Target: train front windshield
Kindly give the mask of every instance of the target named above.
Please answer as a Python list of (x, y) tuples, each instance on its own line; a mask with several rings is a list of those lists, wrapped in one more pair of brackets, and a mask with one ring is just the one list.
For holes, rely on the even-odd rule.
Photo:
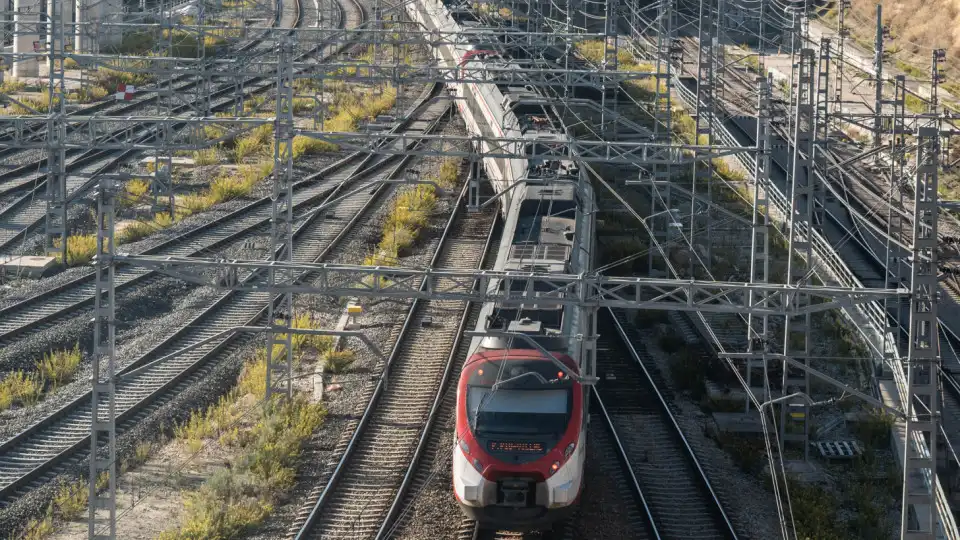
[[(486, 361), (474, 370), (468, 382), (466, 401), (469, 422), (477, 436), (506, 435), (558, 435), (565, 431), (571, 417), (573, 382), (566, 373), (562, 373), (552, 362), (542, 361), (521, 362), (508, 360), (505, 367), (502, 361)], [(493, 384), (498, 381), (508, 381), (494, 389)]]

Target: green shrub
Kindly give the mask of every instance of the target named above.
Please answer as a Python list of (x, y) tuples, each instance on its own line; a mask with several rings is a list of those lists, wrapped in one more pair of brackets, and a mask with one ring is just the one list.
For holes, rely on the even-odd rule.
[(697, 357), (687, 349), (683, 349), (677, 351), (671, 355), (670, 371), (674, 384), (681, 389), (691, 392), (694, 399), (698, 399), (706, 393), (705, 383), (706, 379), (704, 368)]
[(241, 178), (227, 177), (220, 176), (212, 181), (210, 188), (210, 196), (216, 203), (223, 202), (246, 196), (250, 193), (252, 187), (245, 184)]
[(68, 521), (76, 520), (83, 516), (87, 509), (89, 492), (87, 482), (80, 480), (73, 483), (66, 483), (61, 485), (53, 499), (52, 506), (61, 518)]
[(305, 336), (304, 345), (315, 349), (318, 355), (322, 356), (326, 354), (333, 346), (335, 338), (331, 336), (321, 335), (312, 335), (310, 336)]
[(128, 467), (135, 467), (146, 463), (153, 451), (153, 444), (148, 441), (144, 441), (137, 444), (134, 450), (134, 455), (128, 460)]
[(205, 194), (187, 194), (177, 198), (178, 207), (175, 211), (178, 220), (188, 217), (194, 214), (203, 212), (212, 207), (213, 203)]
[(266, 150), (266, 148), (261, 146), (254, 140), (246, 138), (242, 138), (237, 140), (233, 151), (235, 163), (242, 163), (247, 158), (257, 154)]
[(73, 91), (68, 94), (68, 99), (76, 101), (80, 103), (90, 103), (104, 99), (109, 94), (108, 90), (100, 86), (92, 85), (94, 86), (85, 86)]
[(341, 372), (354, 362), (356, 357), (354, 351), (348, 349), (340, 351), (328, 351), (324, 358), (324, 371), (332, 373), (339, 373)]
[(26, 88), (26, 84), (22, 81), (16, 80), (5, 80), (0, 86), (0, 94), (7, 94), (16, 93), (22, 91)]
[[(158, 537), (167, 540), (236, 537), (262, 521), (271, 512), (280, 492), (293, 486), (296, 461), (302, 445), (322, 423), (326, 412), (321, 404), (311, 403), (298, 394), (291, 399), (263, 404), (259, 414), (251, 416), (240, 406), (246, 396), (262, 397), (266, 363), (265, 354), (261, 352), (246, 364), (236, 387), (205, 411), (195, 411), (186, 423), (175, 430), (176, 436), (190, 445), (202, 445), (204, 441), (218, 434), (221, 445), (243, 449), (241, 453), (230, 460), (230, 466), (215, 473), (197, 490), (185, 495), (183, 525), (177, 529), (165, 532)], [(313, 324), (310, 320), (301, 316), (293, 324)]]
[[(39, 98), (31, 97), (21, 97), (17, 100), (24, 105), (13, 103), (12, 108), (14, 114), (20, 115), (47, 114), (50, 110), (50, 94), (48, 90), (44, 90)], [(59, 97), (54, 102), (55, 104), (59, 102)]]
[(43, 518), (36, 518), (30, 520), (24, 529), (22, 539), (25, 540), (42, 540), (52, 535), (55, 531), (53, 524), (52, 510), (48, 507), (46, 514)]
[(437, 199), (435, 187), (423, 184), (403, 190), (395, 197), (390, 211), (383, 224), (381, 240), (374, 254), (366, 259), (364, 264), (372, 266), (389, 265), (395, 264), (401, 253), (413, 245), (419, 233), (420, 229), (428, 223), (429, 216), (436, 204)]
[(457, 185), (461, 166), (463, 162), (463, 158), (448, 158), (442, 163), (437, 181), (440, 186), (446, 189), (454, 188)]
[[(205, 166), (214, 165), (219, 163), (219, 158), (215, 148), (208, 148), (192, 152), (192, 157), (195, 165), (200, 166)], [(208, 128), (213, 126), (204, 126)]]
[(855, 424), (854, 431), (858, 438), (871, 448), (888, 448), (890, 442), (891, 430), (895, 420), (893, 416), (881, 410), (872, 409), (866, 417)]
[(329, 142), (301, 135), (296, 135), (293, 140), (292, 154), (295, 160), (304, 155), (309, 155), (327, 152), (335, 152), (339, 150), (338, 146)]
[(664, 352), (673, 353), (678, 351), (687, 344), (681, 336), (671, 333), (661, 337), (659, 340), (659, 346)]
[(209, 140), (215, 140), (223, 138), (227, 132), (223, 128), (213, 125), (205, 125), (203, 129), (204, 129), (204, 136)]
[(56, 351), (52, 351), (44, 354), (43, 358), (37, 363), (37, 370), (42, 380), (50, 383), (55, 388), (62, 384), (71, 380), (76, 372), (82, 357), (78, 342), (73, 349)]
[(790, 497), (798, 538), (807, 538), (821, 540), (838, 540), (849, 537), (844, 529), (837, 513), (840, 504), (836, 497), (830, 492), (818, 486), (805, 484), (791, 478), (788, 480)]
[(140, 201), (141, 198), (148, 193), (150, 187), (150, 183), (147, 179), (136, 178), (138, 179), (133, 179), (127, 182), (124, 187), (128, 198), (133, 201)]
[(117, 235), (117, 240), (118, 244), (123, 244), (135, 242), (148, 236), (159, 230), (165, 229), (173, 224), (173, 219), (167, 213), (157, 214), (151, 221), (135, 221), (126, 225)]
[(317, 101), (313, 99), (309, 98), (293, 98), (293, 114), (300, 114), (313, 111), (317, 105)]
[[(76, 266), (85, 265), (91, 262), (96, 252), (96, 235), (89, 234), (85, 235), (72, 235), (67, 237), (67, 266)], [(54, 240), (54, 247), (60, 249), (60, 239)]]
[(764, 445), (760, 440), (751, 440), (740, 436), (732, 435), (723, 435), (721, 441), (721, 445), (737, 466), (744, 472), (751, 475), (758, 474), (763, 468), (767, 461)]
[(123, 61), (115, 64), (117, 69), (102, 67), (91, 73), (91, 76), (95, 84), (110, 91), (115, 91), (120, 84), (133, 85), (136, 87), (141, 87), (153, 82), (154, 76), (148, 73), (150, 66), (148, 61), (142, 60), (136, 61)]
[(196, 540), (208, 538), (234, 538), (261, 521), (273, 510), (271, 505), (262, 503), (254, 498), (247, 497), (240, 500), (222, 500), (212, 495), (204, 486), (198, 491), (186, 494), (183, 502), (185, 519), (184, 523), (179, 530), (163, 532), (158, 536), (158, 540)]
[(16, 371), (9, 374), (0, 383), (0, 410), (5, 410), (16, 404), (22, 406), (31, 405), (37, 402), (42, 394), (43, 390), (43, 382), (41, 378), (35, 374), (29, 374), (23, 371)]

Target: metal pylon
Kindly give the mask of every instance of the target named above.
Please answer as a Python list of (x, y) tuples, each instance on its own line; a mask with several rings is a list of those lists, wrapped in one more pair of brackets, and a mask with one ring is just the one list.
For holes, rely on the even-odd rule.
[[(700, 0), (699, 39), (700, 46), (698, 59), (695, 139), (692, 144), (712, 145), (715, 143), (713, 125), (716, 113), (717, 68), (719, 52), (723, 47), (720, 41), (719, 5), (712, 0)], [(690, 226), (688, 236), (691, 252), (696, 250), (695, 238), (697, 229), (702, 226), (703, 220), (698, 219), (698, 186), (705, 187), (708, 201), (712, 201), (712, 182), (715, 172), (712, 160), (705, 160), (693, 164), (693, 179), (691, 186)], [(711, 243), (709, 221), (709, 210), (707, 210), (707, 223), (705, 227), (707, 238), (703, 244), (706, 254), (707, 270), (709, 270), (711, 261), (710, 247)], [(688, 270), (692, 279), (697, 265), (697, 259), (691, 255)]]
[(875, 91), (873, 147), (878, 148), (881, 144), (883, 103), (884, 105), (883, 90), (884, 83), (883, 76), (884, 42), (885, 35), (887, 31), (882, 22), (882, 6), (878, 3), (876, 7), (876, 25), (875, 46), (874, 69), (876, 74), (875, 87)]
[[(906, 286), (902, 268), (903, 251), (898, 245), (904, 241), (904, 191), (906, 187), (905, 168), (906, 157), (905, 106), (906, 89), (904, 76), (900, 75), (895, 78), (893, 99), (889, 102), (892, 107), (892, 115), (890, 129), (890, 190), (888, 194), (887, 231), (885, 266), (886, 287), (895, 287)], [(895, 366), (900, 357), (900, 339), (901, 327), (907, 323), (902, 320), (902, 300), (891, 298), (884, 301), (886, 317), (884, 358), (886, 366)]]
[(657, 80), (654, 107), (654, 132), (656, 140), (667, 141), (672, 138), (672, 124), (671, 92), (673, 84), (672, 63), (672, 50), (674, 43), (674, 35), (675, 27), (674, 23), (675, 11), (674, 0), (662, 0), (659, 4), (656, 24), (657, 28), (656, 76)]
[[(656, 85), (653, 110), (654, 122), (654, 138), (659, 141), (670, 141), (672, 137), (672, 115), (671, 94), (673, 86), (672, 61), (673, 63), (675, 0), (663, 0), (659, 3), (657, 20)], [(650, 196), (651, 203), (650, 216), (657, 216), (672, 208), (671, 179), (672, 168), (668, 166), (654, 166), (651, 175), (652, 182)], [(653, 241), (662, 244), (667, 241), (668, 224), (671, 220), (665, 216), (651, 217), (650, 229), (654, 236)], [(655, 262), (658, 255), (658, 251), (650, 248), (648, 258), (648, 271), (651, 276), (655, 271)]]
[[(175, 209), (172, 179), (172, 151), (162, 148), (157, 148), (154, 153), (154, 170), (150, 180), (150, 193), (152, 197), (151, 212), (157, 214), (166, 211), (172, 219), (175, 215)], [(174, 97), (171, 77), (164, 77), (158, 83), (156, 110), (158, 116), (165, 117), (170, 115), (171, 107), (171, 101)], [(171, 22), (172, 10), (169, 9), (160, 13), (161, 21), (161, 38), (158, 42), (159, 50), (173, 56), (172, 37), (172, 26)]]
[[(95, 258), (94, 337), (92, 365), (92, 378), (91, 427), (89, 469), (89, 508), (88, 537), (92, 539), (112, 539), (116, 537), (116, 470), (115, 339), (115, 268), (113, 258), (115, 251), (115, 231), (114, 224), (117, 183), (112, 176), (103, 176), (100, 180), (97, 198), (97, 249)], [(98, 485), (104, 486), (104, 490), (98, 489)]]
[[(913, 239), (912, 250), (911, 293), (908, 352), (906, 369), (907, 393), (904, 403), (907, 415), (902, 498), (901, 538), (931, 540), (936, 537), (938, 517), (935, 488), (937, 484), (937, 446), (939, 418), (939, 371), (940, 365), (937, 302), (938, 291), (937, 236), (938, 201), (939, 131), (936, 127), (920, 127), (917, 132), (917, 160)], [(911, 505), (925, 505), (924, 519), (911, 510)], [(921, 450), (921, 441), (926, 441), (926, 449)]]
[[(618, 69), (618, 32), (619, 0), (606, 0), (604, 26), (604, 57), (602, 61), (602, 69), (614, 71)], [(605, 82), (601, 89), (601, 132), (615, 139), (617, 138), (617, 127), (616, 122), (618, 107), (618, 94), (619, 84), (614, 83), (611, 87)], [(612, 109), (612, 118), (608, 118), (610, 114), (607, 109)]]
[[(830, 38), (822, 38), (820, 43), (816, 84), (814, 127), (814, 133), (815, 137), (812, 149), (813, 165), (818, 170), (826, 177), (828, 176), (828, 165), (827, 156), (830, 134), (830, 118), (831, 114), (830, 99), (830, 88), (831, 42)], [(822, 195), (822, 191), (818, 189), (814, 194), (818, 200)], [(815, 205), (814, 212), (819, 207)], [(815, 187), (820, 187), (818, 182)]]
[(47, 119), (47, 180), (45, 194), (45, 251), (49, 255), (58, 257), (63, 265), (67, 265), (67, 213), (66, 160), (64, 144), (66, 140), (65, 109), (66, 100), (64, 82), (63, 50), (64, 46), (64, 26), (58, 3), (54, 1), (49, 4), (50, 13), (47, 14), (49, 25), (48, 32), (52, 39), (47, 45), (49, 54), (47, 58), (48, 70), (49, 113)]
[[(754, 190), (751, 244), (750, 283), (769, 283), (770, 218), (769, 211), (769, 204), (772, 143), (772, 77), (757, 79), (759, 100), (757, 137), (758, 151), (754, 173)], [(763, 377), (764, 397), (759, 401), (764, 402), (770, 400), (767, 355), (768, 350), (767, 343), (769, 328), (769, 317), (748, 314), (747, 337), (748, 351), (754, 355), (746, 360), (746, 374), (747, 388), (752, 389), (752, 372), (756, 369), (762, 369)], [(748, 299), (750, 305), (767, 305), (765, 300), (758, 301), (752, 291)], [(749, 412), (752, 402), (748, 393), (744, 409)]]
[[(802, 49), (799, 53), (798, 76), (795, 99), (793, 167), (791, 173), (791, 215), (788, 221), (789, 233), (789, 249), (787, 271), (790, 284), (806, 284), (811, 273), (808, 269), (813, 263), (812, 238), (815, 223), (814, 216), (816, 175), (812, 169), (814, 114), (814, 82), (815, 54), (812, 49)], [(804, 460), (809, 456), (808, 440), (809, 434), (809, 407), (805, 402), (783, 404), (780, 410), (780, 429), (781, 443), (798, 442), (803, 444)], [(787, 316), (784, 328), (784, 355), (808, 365), (811, 350), (810, 329), (810, 314), (798, 316)], [(809, 374), (805, 369), (798, 375), (784, 362), (782, 387), (784, 396), (800, 391), (809, 395)], [(809, 295), (797, 293), (793, 301), (795, 305), (804, 306), (810, 303)]]
[(837, 2), (838, 18), (838, 25), (837, 34), (838, 38), (836, 55), (838, 59), (835, 70), (835, 84), (834, 114), (836, 114), (839, 121), (842, 122), (843, 104), (843, 91), (844, 79), (843, 81), (844, 69), (845, 47), (846, 40), (850, 35), (850, 30), (846, 25), (845, 16), (846, 12), (851, 6), (851, 0), (840, 0)]
[[(292, 146), (294, 125), (293, 114), (293, 76), (292, 61), (294, 49), (293, 37), (282, 36), (278, 45), (278, 59), (274, 164), (274, 181), (272, 199), (271, 257), (278, 261), (292, 262), (293, 246), (292, 179), (293, 165)], [(290, 329), (293, 316), (293, 295), (289, 292), (281, 295), (279, 303), (270, 302), (268, 310), (268, 334), (267, 343), (266, 396), (268, 402), (275, 393), (289, 398), (292, 394), (293, 349)], [(271, 267), (268, 271), (268, 288), (273, 289), (276, 285), (292, 281), (292, 273)]]

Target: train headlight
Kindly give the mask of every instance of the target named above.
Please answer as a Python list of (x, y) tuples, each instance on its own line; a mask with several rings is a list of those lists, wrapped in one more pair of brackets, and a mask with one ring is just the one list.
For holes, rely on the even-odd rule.
[(573, 442), (568, 445), (564, 451), (564, 460), (568, 460), (576, 448), (576, 444), (577, 443)]
[(465, 440), (461, 438), (459, 442), (459, 446), (465, 455), (470, 455), (470, 453), (469, 446)]
[(550, 473), (551, 475), (557, 472), (559, 469), (561, 465), (560, 461), (556, 461), (551, 464), (550, 469)]
[(482, 473), (483, 471), (483, 466), (479, 459), (475, 458), (474, 458), (472, 462), (473, 465), (477, 472)]

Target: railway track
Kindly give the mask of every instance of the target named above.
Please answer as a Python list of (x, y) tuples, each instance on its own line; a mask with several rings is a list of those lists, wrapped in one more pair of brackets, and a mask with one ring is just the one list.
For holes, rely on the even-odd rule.
[[(91, 104), (66, 104), (70, 111), (66, 116), (83, 116), (101, 113), (116, 115), (124, 115), (145, 105), (154, 103), (157, 99), (160, 90), (149, 86), (140, 86), (130, 101), (117, 101), (110, 97)], [(236, 48), (225, 51), (232, 55), (240, 53), (249, 53), (258, 48), (264, 48), (264, 38), (270, 33), (266, 31), (261, 34), (253, 37)], [(174, 92), (182, 92), (198, 85), (193, 74), (183, 74), (173, 77), (169, 82)], [(81, 59), (81, 68), (116, 68), (108, 62), (93, 62), (88, 59)], [(276, 11), (271, 8), (270, 29), (283, 24), (283, 14)], [(8, 158), (12, 155), (24, 151), (14, 148), (0, 149), (0, 158)], [(28, 125), (31, 131), (35, 128), (44, 129), (47, 123), (41, 119)], [(0, 175), (0, 186), (4, 186), (4, 181), (11, 179), (12, 170)], [(44, 132), (36, 132), (26, 140), (37, 141), (42, 139)], [(2, 129), (0, 133), (0, 139), (12, 133), (13, 129)], [(222, 76), (223, 72), (212, 72), (213, 77)], [(290, 24), (296, 22), (295, 15)], [(213, 54), (205, 58), (216, 58)], [(131, 67), (130, 72), (136, 72)]]
[[(11, 166), (10, 170), (0, 173), (0, 197), (5, 196), (28, 187), (32, 183), (43, 180), (43, 176), (33, 177), (39, 166), (45, 164), (46, 157), (41, 150), (32, 149), (0, 148), (0, 158), (7, 160), (15, 159), (18, 154), (41, 153), (40, 159), (25, 165)], [(111, 96), (97, 103), (78, 107), (66, 114), (68, 118), (72, 116), (83, 116), (96, 114), (118, 116), (130, 116), (134, 111), (157, 102), (161, 90), (141, 87), (131, 101), (116, 101)], [(167, 83), (174, 94), (181, 94), (195, 87), (199, 84), (194, 75), (178, 75)], [(264, 39), (268, 32), (249, 40), (235, 50), (230, 51), (231, 55), (249, 54), (256, 49), (271, 44)], [(29, 129), (39, 130), (25, 140), (33, 142), (41, 141), (45, 135), (46, 120), (38, 120)], [(96, 150), (85, 151), (77, 149), (66, 150), (67, 157), (89, 157), (97, 154)], [(271, 27), (284, 24), (284, 14), (275, 11)], [(301, 18), (294, 14), (290, 24), (295, 27), (299, 23)], [(223, 72), (212, 72), (210, 78), (223, 77)], [(0, 140), (13, 133), (0, 131)], [(74, 130), (69, 125), (67, 131), (68, 136)], [(93, 65), (92, 67), (112, 67), (108, 65), (101, 66)]]
[[(296, 538), (347, 538), (368, 537), (384, 531), (381, 527), (409, 474), (411, 460), (421, 448), (448, 386), (456, 376), (457, 349), (466, 323), (473, 311), (463, 301), (416, 301), (411, 303), (406, 320), (388, 359), (384, 377), (378, 382), (372, 397), (342, 455), (326, 482), (313, 490), (301, 509), (289, 533)], [(431, 265), (447, 268), (481, 268), (488, 250), (497, 212), (494, 206), (477, 213), (465, 213), (463, 206), (466, 191), (465, 187), (447, 224)]]
[[(841, 180), (838, 189), (834, 187), (835, 200), (826, 202), (824, 215), (828, 218), (821, 224), (821, 234), (846, 268), (836, 267), (830, 261), (825, 262), (832, 272), (838, 272), (842, 280), (851, 281), (855, 280), (868, 287), (886, 287), (885, 244), (886, 223), (875, 220), (872, 227), (861, 220), (882, 217), (872, 212), (872, 202), (886, 202), (882, 187), (871, 185), (871, 180), (853, 172), (854, 180), (859, 180), (862, 185), (856, 190)], [(960, 318), (960, 289), (948, 280), (943, 285), (939, 311), (940, 349), (944, 367), (940, 374), (944, 389), (942, 406), (945, 419), (953, 412), (960, 411), (960, 360), (956, 351), (960, 344), (960, 336), (951, 328)], [(723, 123), (734, 138), (733, 144), (755, 145), (755, 133), (744, 129), (737, 120)], [(960, 426), (947, 421), (942, 429), (942, 434), (948, 442), (948, 458), (960, 464), (954, 441), (960, 439), (957, 435)], [(774, 179), (782, 193), (786, 193), (786, 166), (774, 158)], [(875, 309), (868, 307), (863, 315), (874, 321), (890, 320), (891, 314), (883, 311), (883, 307), (878, 305)], [(908, 305), (902, 301), (894, 310), (900, 309), (900, 321), (906, 321)], [(789, 149), (789, 137), (781, 132), (774, 135), (781, 145), (786, 144)], [(905, 345), (907, 328), (901, 323), (899, 339)], [(906, 262), (902, 262), (901, 275), (910, 275), (910, 269)], [(948, 220), (951, 230), (958, 226), (957, 220), (952, 217)], [(741, 91), (752, 91), (750, 84), (742, 84)], [(881, 328), (888, 325), (883, 322), (874, 322)], [(752, 164), (744, 163), (748, 170), (752, 170)], [(684, 101), (691, 103), (690, 97), (683, 97)]]
[[(92, 302), (94, 286), (92, 272), (54, 288), (0, 309), (0, 344), (8, 343), (28, 332), (43, 329), (86, 308)], [(215, 249), (221, 249), (239, 243), (269, 222), (270, 198), (265, 197), (202, 226), (172, 238), (143, 252), (145, 254), (188, 256)], [(295, 184), (294, 204), (300, 206), (315, 202), (318, 197), (344, 179), (360, 174), (362, 167), (372, 168), (370, 164), (383, 158), (358, 152)], [(116, 272), (117, 292), (158, 277), (156, 273), (141, 269), (120, 267)], [(359, 24), (367, 17), (361, 4), (353, 1), (351, 10), (345, 10), (342, 19)], [(411, 121), (422, 100), (418, 100), (407, 112), (405, 120), (393, 129), (404, 129)], [(361, 164), (351, 172), (347, 173), (346, 165), (357, 162)]]
[[(16, 253), (31, 231), (42, 225), (46, 210), (46, 204), (43, 196), (46, 189), (46, 177), (33, 177), (21, 183), (30, 189), (0, 210), (0, 220), (5, 226), (0, 229), (0, 254)], [(96, 185), (96, 176), (109, 171), (139, 155), (139, 151), (88, 150), (66, 164), (69, 174), (66, 180), (68, 199), (72, 200), (86, 193)], [(340, 4), (339, 26), (343, 28), (357, 26), (367, 19), (362, 5), (354, 0), (349, 2)], [(332, 47), (325, 43), (319, 43), (298, 56), (296, 60), (301, 61), (322, 53), (321, 63), (351, 48), (353, 44), (345, 42)], [(235, 86), (232, 82), (220, 86), (211, 93), (211, 110), (222, 110), (236, 103)], [(268, 78), (252, 78), (244, 82), (244, 95), (251, 95), (264, 92), (275, 86)], [(44, 158), (39, 161), (22, 167), (19, 171), (33, 172), (45, 162)], [(186, 113), (192, 109), (188, 104), (174, 108), (171, 115)], [(298, 2), (293, 28), (299, 27), (303, 21)], [(143, 142), (153, 137), (153, 133), (145, 129), (137, 136)], [(12, 171), (0, 177), (9, 177), (17, 171)], [(141, 103), (136, 106), (140, 107), (149, 103)]]
[[(74, 316), (91, 306), (95, 287), (93, 271), (52, 289), (25, 299), (0, 310), (0, 344), (7, 343), (28, 333), (38, 331), (53, 325), (65, 318)], [(265, 197), (204, 225), (174, 237), (145, 251), (143, 254), (188, 256), (242, 244), (246, 239), (270, 225), (270, 197)], [(356, 181), (383, 163), (383, 156), (356, 153), (295, 184), (294, 197), (295, 210), (311, 205), (348, 178)], [(160, 275), (145, 268), (121, 267), (116, 270), (116, 288), (119, 293), (135, 286), (141, 286)], [(406, 120), (393, 129), (404, 129), (418, 120), (416, 111), (423, 98), (408, 111)], [(357, 164), (352, 169), (347, 166)]]
[(631, 339), (621, 319), (625, 316), (606, 309), (600, 313), (597, 369), (599, 380), (594, 390), (601, 406), (594, 409), (605, 417), (603, 422), (622, 450), (622, 458), (628, 463), (637, 484), (639, 498), (643, 501), (652, 522), (646, 532), (652, 538), (674, 538), (735, 539), (737, 534), (692, 448), (684, 436), (668, 404), (673, 398), (662, 389), (667, 388), (651, 355)]
[[(451, 450), (449, 437), (445, 427), (454, 421), (456, 402), (456, 380), (468, 355), (471, 340), (463, 338), (464, 331), (475, 327), (479, 318), (480, 306), (471, 305), (466, 308), (457, 330), (454, 344), (451, 348), (451, 357), (440, 382), (440, 388), (428, 413), (426, 423), (403, 478), (376, 534), (377, 539), (393, 538), (408, 522), (413, 505), (434, 478), (437, 466), (449, 466), (448, 461), (439, 457)], [(495, 227), (489, 236), (484, 251), (490, 246), (500, 245), (499, 228)], [(481, 266), (486, 269), (492, 268), (493, 260), (485, 257)]]
[[(265, 316), (268, 303), (277, 299), (267, 293), (228, 291), (180, 330), (120, 371), (117, 386), (117, 418), (118, 434), (128, 430), (154, 410), (194, 382), (253, 338), (249, 336), (228, 335), (212, 338), (234, 326), (258, 324)], [(48, 417), (0, 445), (0, 503), (4, 503), (80, 463), (88, 457), (90, 414), (90, 393), (86, 393)], [(338, 217), (319, 220), (316, 213), (299, 213), (300, 223), (295, 231), (294, 260), (298, 262), (316, 262), (327, 258), (335, 247), (342, 245), (354, 232), (355, 225), (363, 221), (378, 205), (390, 188), (388, 184), (378, 183), (375, 188), (349, 193), (333, 206)], [(436, 127), (449, 104), (432, 102), (426, 108), (434, 111), (434, 121), (419, 120), (410, 125), (410, 131), (424, 133)], [(398, 178), (411, 159), (408, 155), (382, 177)], [(344, 193), (347, 187), (344, 181), (324, 199), (332, 200)], [(243, 280), (263, 280), (261, 274), (246, 274), (238, 277)], [(187, 352), (174, 355), (188, 347), (197, 347)], [(311, 279), (307, 272), (300, 279)], [(391, 162), (383, 160), (382, 166)]]
[[(650, 508), (646, 501), (635, 471), (631, 464), (625, 443), (619, 436), (611, 416), (599, 394), (594, 392), (591, 399), (591, 415), (588, 448), (588, 460), (597, 460), (600, 471), (613, 486), (616, 491), (604, 495), (621, 500), (624, 516), (609, 516), (606, 512), (601, 516), (605, 519), (621, 519), (629, 529), (630, 537), (636, 540), (659, 539)], [(593, 477), (586, 476), (586, 493), (591, 494)], [(581, 529), (586, 529), (590, 524), (584, 524)]]

